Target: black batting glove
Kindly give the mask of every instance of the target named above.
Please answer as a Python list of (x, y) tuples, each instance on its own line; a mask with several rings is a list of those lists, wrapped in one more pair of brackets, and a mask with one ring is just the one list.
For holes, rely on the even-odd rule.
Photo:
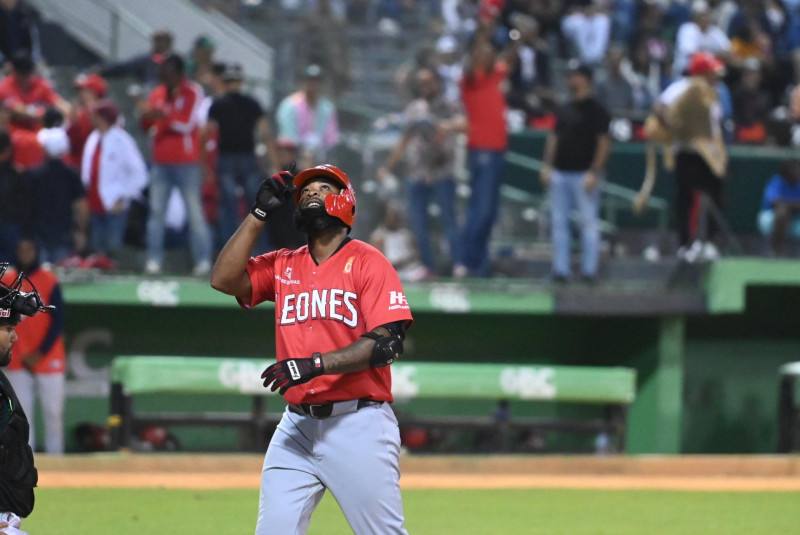
[(324, 367), (320, 353), (314, 353), (311, 358), (291, 359), (281, 361), (271, 365), (262, 373), (261, 377), (264, 381), (263, 386), (266, 388), (272, 384), (270, 390), (273, 392), (280, 387), (279, 394), (283, 395), (288, 389), (296, 385), (305, 383), (318, 376), (324, 374)]
[(266, 221), (270, 213), (284, 205), (292, 196), (296, 188), (292, 183), (294, 176), (295, 163), (293, 161), (287, 170), (275, 174), (263, 181), (256, 195), (255, 201), (249, 212), (261, 221)]

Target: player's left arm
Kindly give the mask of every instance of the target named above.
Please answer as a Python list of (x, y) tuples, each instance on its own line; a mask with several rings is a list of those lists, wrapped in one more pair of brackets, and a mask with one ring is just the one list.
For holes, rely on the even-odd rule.
[(347, 346), (324, 353), (314, 353), (308, 358), (296, 358), (280, 361), (268, 367), (261, 376), (265, 387), (271, 386), (272, 392), (279, 388), (282, 395), (287, 389), (298, 384), (306, 383), (318, 375), (351, 373), (389, 365), (402, 355), (405, 331), (413, 322), (398, 275), (382, 254), (376, 251), (374, 255), (367, 255), (358, 271), (364, 275), (359, 284), (361, 290), (362, 314), (367, 319), (365, 326), (369, 330)]
[(382, 325), (362, 335), (358, 340), (346, 347), (326, 353), (322, 357), (325, 374), (338, 374), (355, 372), (375, 367), (383, 367), (391, 364), (403, 354), (403, 341), (405, 337), (405, 321), (398, 321)]
[(282, 396), (290, 387), (305, 383), (318, 376), (326, 374), (340, 374), (356, 372), (371, 368), (388, 366), (402, 355), (406, 321), (398, 321), (382, 325), (362, 335), (358, 340), (347, 346), (324, 354), (314, 353), (310, 358), (297, 358), (280, 361), (269, 366), (261, 375), (264, 387), (271, 387), (271, 392), (279, 389)]

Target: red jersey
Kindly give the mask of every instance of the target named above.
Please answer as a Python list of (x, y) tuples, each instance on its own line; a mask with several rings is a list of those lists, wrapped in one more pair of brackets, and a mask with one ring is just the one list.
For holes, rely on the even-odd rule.
[[(32, 74), (28, 88), (24, 89), (17, 84), (17, 78), (13, 75), (8, 75), (0, 83), (0, 103), (4, 108), (12, 109), (20, 104), (24, 104), (32, 114), (42, 118), (47, 107), (54, 105), (58, 100), (58, 95), (44, 78)], [(41, 122), (37, 120), (26, 120), (13, 117), (9, 125), (13, 128), (20, 128), (37, 131), (41, 128)]]
[[(21, 320), (15, 329), (19, 338), (13, 345), (11, 360), (8, 366), (8, 370), (19, 370), (24, 369), (21, 359), (23, 355), (39, 350), (47, 337), (53, 320), (53, 315), (49, 313), (39, 313), (31, 317), (22, 315)], [(55, 373), (64, 373), (66, 356), (63, 333), (59, 333), (54, 341), (42, 358), (34, 367), (33, 372), (42, 374)], [(50, 304), (52, 301), (51, 297), (58, 286), (58, 281), (54, 273), (44, 268), (40, 267), (27, 277), (36, 288), (45, 304)], [(27, 283), (23, 282), (22, 291), (30, 291), (31, 289)], [(10, 273), (6, 277), (15, 277), (17, 273)]]
[(467, 143), (469, 148), (474, 149), (494, 150), (505, 151), (507, 144), (507, 132), (505, 114), (506, 108), (505, 97), (501, 89), (501, 85), (508, 75), (508, 66), (503, 62), (497, 62), (494, 69), (490, 72), (476, 71), (470, 81), (466, 75), (462, 79), (460, 84), (463, 104), (468, 121)]
[(38, 139), (35, 131), (24, 129), (14, 129), (9, 132), (13, 148), (13, 164), (21, 171), (44, 164), (46, 157), (43, 148)]
[(157, 164), (178, 164), (197, 163), (199, 159), (199, 143), (200, 109), (203, 99), (203, 90), (199, 85), (191, 81), (184, 79), (177, 88), (176, 95), (172, 96), (165, 84), (157, 86), (151, 93), (148, 100), (148, 109), (153, 110), (160, 109), (166, 116), (162, 118), (153, 120), (142, 119), (141, 123), (144, 129), (152, 131), (153, 162)]
[[(316, 352), (324, 353), (345, 347), (356, 341), (361, 335), (383, 324), (400, 321), (410, 326), (413, 319), (398, 276), (390, 263), (376, 248), (357, 240), (349, 240), (332, 256), (320, 265), (316, 264), (306, 245), (296, 250), (281, 249), (250, 259), (246, 268), (254, 288), (250, 303), (239, 302), (243, 308), (249, 309), (264, 301), (275, 301), (277, 359), (306, 358)], [(289, 404), (316, 403), (364, 398), (392, 402), (390, 366), (346, 374), (318, 376), (309, 382), (289, 388), (283, 397)]]

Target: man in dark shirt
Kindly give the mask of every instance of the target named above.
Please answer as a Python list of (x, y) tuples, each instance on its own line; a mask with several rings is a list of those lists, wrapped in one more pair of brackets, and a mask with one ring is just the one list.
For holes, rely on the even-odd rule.
[[(224, 244), (238, 227), (245, 214), (239, 211), (240, 190), (243, 190), (244, 198), (254, 198), (261, 183), (260, 171), (256, 157), (257, 133), (263, 143), (270, 144), (270, 129), (261, 105), (255, 99), (241, 92), (244, 79), (244, 72), (240, 64), (227, 64), (222, 74), (225, 91), (221, 97), (215, 99), (210, 107), (204, 136), (209, 139), (215, 130), (218, 136), (217, 146), (219, 154), (217, 168), (218, 183), (220, 194), (220, 206), (218, 235), (218, 242)], [(275, 153), (272, 147), (268, 147), (271, 158)]]
[(18, 239), (22, 232), (26, 230), (26, 219), (29, 215), (29, 196), (23, 187), (24, 183), (20, 174), (13, 165), (13, 148), (9, 134), (5, 131), (0, 131), (0, 262), (8, 262), (12, 260)]
[(145, 95), (153, 87), (159, 83), (159, 74), (160, 66), (164, 59), (172, 53), (173, 35), (168, 29), (158, 29), (151, 35), (151, 51), (138, 55), (125, 61), (102, 65), (97, 68), (98, 74), (105, 78), (113, 78), (123, 76), (133, 76), (140, 83), (144, 85)]
[(598, 214), (602, 180), (611, 142), (608, 133), (610, 118), (603, 106), (593, 97), (592, 74), (590, 68), (572, 63), (566, 75), (571, 99), (558, 111), (555, 132), (549, 135), (545, 146), (540, 179), (543, 187), (550, 190), (551, 218), (553, 249), (552, 275), (556, 281), (565, 281), (571, 276), (570, 253), (570, 213), (573, 207), (577, 208), (580, 220), (582, 247), (581, 274), (586, 281), (594, 280), (598, 271), (600, 236)]
[(74, 170), (64, 163), (63, 158), (69, 150), (69, 140), (64, 128), (45, 128), (39, 132), (38, 137), (44, 149), (47, 159), (43, 165), (25, 172), (25, 182), (30, 195), (32, 210), (30, 221), (30, 230), (40, 244), (42, 261), (54, 263), (62, 261), (85, 247), (89, 216), (88, 206), (83, 185), (79, 176)]

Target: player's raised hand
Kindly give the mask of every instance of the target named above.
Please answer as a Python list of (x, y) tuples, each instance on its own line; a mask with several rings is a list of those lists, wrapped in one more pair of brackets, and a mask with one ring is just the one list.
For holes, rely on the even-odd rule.
[(263, 181), (256, 195), (256, 199), (251, 208), (250, 212), (253, 216), (262, 221), (266, 221), (270, 213), (284, 205), (292, 196), (296, 188), (292, 183), (294, 178), (295, 162), (292, 162), (286, 170), (275, 174)]
[(290, 388), (296, 385), (305, 383), (318, 376), (324, 374), (324, 367), (320, 353), (315, 353), (311, 358), (291, 359), (284, 360), (271, 365), (262, 373), (261, 378), (265, 380), (263, 384), (265, 388), (270, 387), (272, 392), (280, 388), (279, 393), (282, 395)]

